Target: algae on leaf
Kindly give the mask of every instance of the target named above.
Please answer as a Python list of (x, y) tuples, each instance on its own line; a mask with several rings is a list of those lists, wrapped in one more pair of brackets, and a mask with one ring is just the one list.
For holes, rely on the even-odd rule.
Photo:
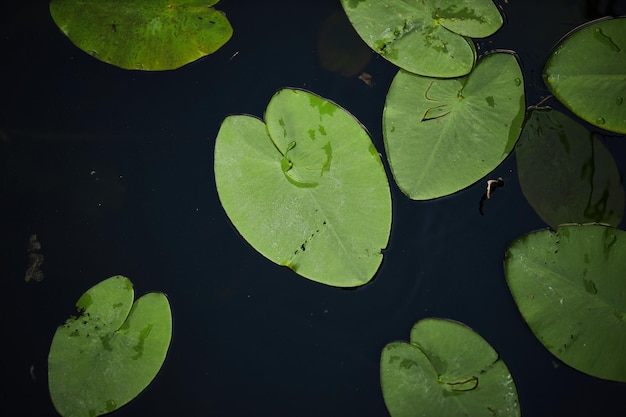
[(492, 35), (502, 26), (503, 21), (500, 12), (491, 0), (471, 0), (461, 2), (457, 0), (432, 0), (416, 1), (412, 0), (364, 1), (342, 0), (342, 5), (348, 17), (359, 34), (373, 50), (394, 64), (407, 71), (417, 74), (436, 77), (456, 77), (468, 74), (473, 68), (476, 58), (475, 46), (470, 38), (482, 38)]
[(562, 225), (554, 232), (547, 230), (535, 232), (521, 237), (511, 244), (506, 252), (505, 265), (506, 280), (519, 310), (534, 334), (551, 353), (566, 364), (582, 372), (603, 379), (626, 382), (626, 280), (626, 232), (611, 227), (598, 225)]
[(391, 224), (391, 201), (389, 185), (380, 157), (364, 127), (349, 113), (337, 105), (307, 91), (292, 89), (281, 89), (273, 96), (268, 105), (264, 122), (254, 117), (243, 115), (229, 116), (222, 123), (215, 144), (215, 179), (220, 200), (228, 216), (241, 235), (260, 253), (277, 264), (282, 265), (311, 280), (338, 287), (355, 287), (366, 283), (374, 276), (382, 261), (382, 251), (388, 243)]
[(624, 193), (619, 172), (615, 160), (603, 144), (585, 128), (560, 112), (548, 109), (533, 109), (529, 114), (516, 149), (519, 182), (524, 195), (537, 214), (553, 229), (563, 223), (605, 223), (616, 227), (621, 222), (624, 210)]
[(178, 0), (129, 0), (125, 1), (105, 0), (84, 1), (80, 0), (52, 0), (50, 4), (50, 12), (56, 24), (70, 39), (79, 48), (100, 60), (125, 69), (148, 70), (168, 70), (175, 69), (216, 51), (228, 41), (232, 35), (232, 27), (224, 14), (212, 8), (219, 0), (191, 0), (182, 2)]
[(164, 294), (154, 292), (143, 295), (133, 303), (134, 293), (131, 282), (123, 276), (114, 276), (99, 283), (83, 294), (77, 302), (78, 316), (72, 316), (56, 331), (51, 345), (48, 360), (48, 373), (50, 396), (57, 411), (64, 417), (93, 417), (111, 412), (132, 400), (151, 383), (162, 366), (170, 344), (172, 328), (172, 320), (169, 302)]

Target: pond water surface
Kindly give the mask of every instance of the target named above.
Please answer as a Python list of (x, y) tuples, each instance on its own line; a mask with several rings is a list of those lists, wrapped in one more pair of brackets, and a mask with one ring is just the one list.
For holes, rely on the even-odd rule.
[[(502, 267), (504, 250), (517, 236), (546, 227), (521, 194), (513, 155), (488, 177), (502, 177), (506, 185), (486, 204), (484, 217), (477, 209), (486, 184), (482, 181), (452, 196), (425, 202), (409, 201), (390, 178), (393, 203), (393, 227), (383, 264), (374, 281), (356, 290), (342, 290), (313, 283), (263, 258), (240, 237), (220, 207), (213, 176), (213, 145), (222, 119), (231, 113), (261, 116), (273, 92), (283, 87), (306, 88), (345, 107), (367, 127), (378, 150), (384, 155), (381, 120), (386, 92), (397, 69), (382, 58), (373, 55), (361, 70), (371, 75), (371, 86), (357, 75), (329, 71), (320, 59), (318, 42), (325, 19), (342, 10), (338, 1), (223, 1), (216, 7), (226, 13), (234, 28), (234, 36), (220, 51), (176, 71), (156, 73), (125, 71), (96, 60), (74, 47), (52, 22), (46, 2), (20, 2), (0, 16), (0, 51), (4, 68), (0, 83), (0, 185), (0, 280), (2, 336), (0, 414), (7, 416), (55, 416), (47, 387), (47, 355), (55, 328), (74, 312), (74, 303), (87, 288), (112, 275), (129, 276), (138, 295), (150, 291), (164, 291), (172, 306), (174, 329), (168, 357), (156, 379), (137, 399), (115, 412), (115, 416), (166, 415), (241, 417), (256, 416), (388, 416), (380, 389), (379, 360), (382, 347), (393, 340), (407, 340), (413, 323), (428, 316), (455, 319), (473, 328), (499, 352), (515, 379), (523, 416), (621, 416), (626, 385), (596, 379), (569, 368), (549, 353), (533, 335), (518, 312), (506, 284)], [(592, 18), (584, 1), (498, 0), (507, 20), (498, 34), (479, 42), (479, 54), (495, 49), (516, 50), (524, 70), (529, 106), (549, 93), (541, 81), (541, 68), (551, 48), (567, 31)], [(45, 258), (42, 281), (23, 282), (30, 234), (36, 234)], [(622, 137), (603, 138), (622, 172), (626, 167), (626, 140)], [(626, 14), (623, 3), (613, 2), (615, 14)]]

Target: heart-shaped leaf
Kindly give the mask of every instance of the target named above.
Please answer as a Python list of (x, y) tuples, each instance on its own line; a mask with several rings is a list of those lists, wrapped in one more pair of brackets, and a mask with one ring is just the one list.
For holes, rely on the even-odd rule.
[(369, 1), (341, 0), (342, 6), (356, 30), (368, 45), (376, 52), (404, 70), (421, 75), (437, 77), (456, 77), (466, 75), (471, 71), (476, 59), (476, 54), (473, 42), (466, 37), (486, 37), (496, 32), (503, 23), (501, 14), (491, 0), (473, 0), (460, 2), (456, 0), (435, 0), (415, 1), (411, 0)]
[(525, 111), (525, 98), (521, 70), (514, 55), (506, 53), (494, 53), (483, 58), (469, 76), (453, 79), (441, 79), (420, 76), (401, 70), (393, 80), (386, 100), (383, 118), (384, 140), (390, 165), (397, 184), (406, 195), (415, 200), (424, 200), (444, 196), (460, 190), (474, 183), (497, 167), (508, 155), (513, 148), (520, 134)]
[(440, 319), (423, 319), (415, 324), (411, 332), (410, 343), (402, 342), (392, 342), (384, 347), (381, 357), (381, 384), (385, 403), (392, 417), (437, 416), (455, 417), (459, 416), (520, 416), (520, 409), (515, 384), (506, 366), (492, 347), (479, 335), (461, 323)]
[(554, 51), (545, 66), (543, 76), (551, 92), (567, 107), (575, 114), (593, 125), (613, 132), (626, 133), (626, 60), (626, 18), (607, 19), (584, 25), (570, 34)]
[(224, 14), (210, 7), (220, 0), (140, 0), (126, 1), (104, 0), (95, 1), (73, 0), (52, 0), (50, 4), (50, 12), (56, 24), (76, 46), (100, 60), (127, 69), (150, 70), (166, 70), (175, 69), (216, 51), (228, 41), (232, 35), (232, 28)]
[(171, 337), (172, 325), (171, 312), (166, 296), (161, 293), (147, 293), (133, 303), (134, 293), (131, 282), (123, 276), (114, 276), (99, 283), (83, 294), (76, 304), (80, 316), (73, 316), (57, 329), (50, 348), (48, 366), (50, 395), (57, 411), (64, 417), (93, 417), (113, 411), (135, 398), (154, 378), (165, 360)]
[(615, 226), (620, 224), (624, 210), (624, 193), (619, 172), (614, 159), (605, 146), (586, 129), (568, 117), (559, 112), (547, 109), (533, 109), (528, 117), (516, 149), (519, 182), (525, 196), (538, 215), (555, 230), (558, 225), (565, 223), (605, 223)]
[(548, 230), (538, 231), (522, 237), (511, 244), (506, 253), (505, 266), (506, 278), (513, 297), (522, 315), (535, 335), (548, 350), (563, 362), (582, 372), (604, 379), (626, 382), (626, 280), (626, 232), (605, 226), (596, 225), (574, 226), (559, 226), (556, 233)]
[(215, 178), (220, 200), (227, 214), (239, 232), (256, 250), (277, 264), (286, 266), (305, 277), (318, 282), (341, 287), (351, 287), (364, 284), (373, 277), (383, 259), (381, 251), (388, 244), (391, 222), (391, 201), (388, 181), (378, 153), (365, 129), (354, 117), (337, 105), (311, 93), (302, 90), (282, 89), (275, 94), (268, 105), (265, 116), (266, 124), (252, 116), (229, 116), (223, 121), (215, 144)]

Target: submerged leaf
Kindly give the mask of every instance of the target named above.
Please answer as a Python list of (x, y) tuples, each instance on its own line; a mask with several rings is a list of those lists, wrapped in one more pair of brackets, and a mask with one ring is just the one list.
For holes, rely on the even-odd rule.
[(319, 31), (317, 44), (318, 54), (321, 63), (324, 68), (333, 72), (337, 72), (346, 77), (351, 77), (360, 73), (370, 60), (372, 55), (371, 51), (368, 47), (360, 38), (353, 28), (343, 12), (339, 11), (329, 16), (322, 24)]
[(558, 225), (565, 223), (605, 223), (616, 227), (621, 221), (624, 210), (624, 194), (619, 173), (614, 159), (604, 145), (585, 128), (559, 112), (546, 109), (536, 109), (531, 111), (516, 148), (519, 181), (524, 195), (540, 217), (555, 230)]

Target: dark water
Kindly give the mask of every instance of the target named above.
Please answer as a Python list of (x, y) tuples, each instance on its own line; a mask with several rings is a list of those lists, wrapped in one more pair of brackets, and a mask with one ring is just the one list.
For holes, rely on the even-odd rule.
[[(95, 60), (74, 47), (52, 23), (46, 2), (22, 2), (4, 8), (0, 20), (2, 75), (0, 79), (0, 127), (3, 131), (0, 159), (0, 245), (0, 322), (3, 331), (0, 361), (0, 416), (56, 416), (48, 395), (46, 372), (47, 353), (54, 331), (73, 311), (74, 302), (88, 288), (111, 275), (124, 274), (133, 281), (137, 295), (154, 290), (167, 293), (173, 310), (174, 330), (168, 358), (154, 382), (135, 400), (113, 414), (119, 416), (388, 416), (379, 386), (378, 364), (381, 348), (392, 340), (407, 340), (412, 324), (424, 317), (444, 317), (462, 321), (477, 331), (499, 352), (513, 374), (524, 416), (622, 416), (626, 384), (602, 381), (570, 369), (548, 353), (527, 328), (508, 291), (502, 269), (503, 253), (510, 242), (524, 233), (546, 227), (525, 200), (519, 188), (514, 157), (510, 157), (490, 175), (505, 178), (506, 185), (485, 208), (485, 217), (477, 212), (484, 185), (483, 181), (455, 195), (429, 202), (412, 202), (402, 195), (392, 181), (393, 229), (383, 265), (373, 282), (357, 290), (340, 290), (313, 283), (262, 258), (237, 234), (219, 204), (213, 177), (213, 143), (225, 115), (246, 113), (261, 116), (272, 93), (285, 86), (305, 88), (334, 101), (353, 113), (370, 131), (376, 147), (383, 153), (381, 118), (385, 95), (397, 68), (374, 56), (363, 70), (373, 75), (373, 89), (354, 76), (348, 78), (321, 67), (316, 42), (323, 20), (340, 9), (339, 1), (224, 1), (217, 7), (226, 12), (234, 28), (234, 38), (215, 54), (174, 72), (144, 73), (122, 70)], [(535, 104), (547, 91), (541, 81), (541, 68), (550, 49), (568, 30), (605, 12), (590, 13), (585, 1), (540, 1), (498, 0), (508, 20), (495, 36), (480, 42), (479, 54), (498, 48), (518, 51), (526, 78), (528, 104)], [(25, 283), (26, 247), (30, 233), (37, 233), (45, 256), (44, 281)], [(623, 173), (626, 166), (626, 144), (623, 137), (604, 139)], [(626, 14), (624, 2), (613, 2), (613, 13)]]

